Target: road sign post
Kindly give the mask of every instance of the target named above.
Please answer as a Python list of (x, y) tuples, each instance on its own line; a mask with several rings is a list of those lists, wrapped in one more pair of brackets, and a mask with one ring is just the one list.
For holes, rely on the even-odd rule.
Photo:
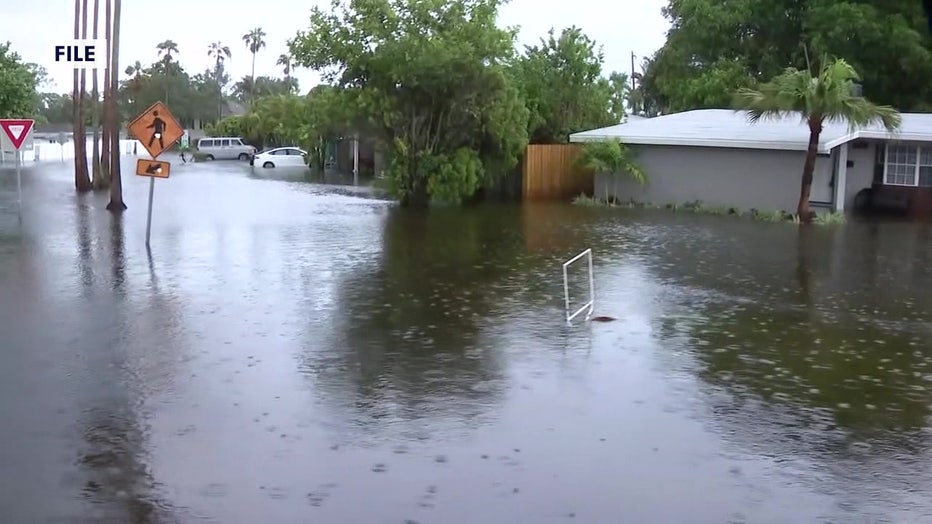
[(170, 173), (170, 163), (157, 160), (158, 156), (169, 148), (183, 136), (184, 132), (182, 127), (162, 102), (156, 102), (129, 124), (129, 130), (143, 146), (151, 156), (152, 160), (138, 159), (136, 172), (137, 176), (146, 176), (150, 178), (146, 232), (146, 246), (149, 247), (150, 241), (155, 178), (168, 178)]
[(12, 148), (15, 156), (15, 169), (17, 180), (18, 212), (21, 220), (22, 216), (22, 197), (21, 174), (22, 154), (21, 150), (27, 139), (31, 135), (34, 124), (34, 120), (28, 119), (0, 119), (0, 128), (3, 132), (0, 135), (0, 152)]

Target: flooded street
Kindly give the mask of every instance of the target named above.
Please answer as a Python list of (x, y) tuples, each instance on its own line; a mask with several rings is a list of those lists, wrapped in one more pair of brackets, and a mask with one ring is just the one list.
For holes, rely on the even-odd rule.
[[(308, 183), (302, 173), (256, 169), (237, 162), (173, 165), (171, 179), (156, 181), (150, 255), (145, 248), (147, 180), (133, 175), (134, 159), (124, 158), (126, 212), (120, 220), (105, 212), (106, 195), (75, 195), (70, 163), (42, 162), (23, 170), (24, 211), (21, 223), (16, 214), (16, 180), (7, 164), (0, 171), (0, 522), (299, 523), (651, 522), (664, 523), (932, 522), (932, 226), (906, 223), (852, 223), (835, 230), (682, 213), (578, 208), (567, 205), (488, 205), (462, 210), (408, 211), (348, 188)], [(561, 263), (590, 246), (594, 251), (596, 314), (617, 317), (617, 322), (565, 325)], [(575, 299), (585, 285), (583, 265), (572, 267)]]

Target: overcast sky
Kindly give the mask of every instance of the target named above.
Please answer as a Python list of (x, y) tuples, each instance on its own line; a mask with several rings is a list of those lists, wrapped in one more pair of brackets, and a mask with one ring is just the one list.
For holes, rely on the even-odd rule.
[[(252, 28), (261, 26), (267, 34), (267, 47), (256, 56), (256, 75), (282, 75), (280, 68), (275, 63), (279, 55), (287, 51), (286, 41), (298, 30), (308, 28), (309, 9), (314, 5), (328, 6), (330, 0), (216, 0), (134, 0), (122, 2), (120, 54), (121, 69), (137, 60), (147, 65), (157, 59), (156, 44), (169, 38), (178, 44), (181, 64), (190, 72), (200, 72), (210, 65), (206, 46), (218, 40), (229, 46), (233, 54), (227, 70), (235, 80), (250, 73), (251, 57), (242, 40), (242, 35)], [(520, 40), (522, 44), (535, 44), (552, 26), (561, 29), (575, 24), (604, 47), (607, 70), (630, 72), (632, 51), (639, 57), (649, 55), (663, 44), (668, 25), (660, 11), (666, 0), (628, 0), (620, 10), (618, 4), (601, 0), (514, 0), (501, 11), (500, 24), (521, 27)], [(62, 92), (70, 91), (71, 70), (53, 63), (53, 50), (56, 40), (70, 39), (73, 32), (74, 2), (69, 0), (39, 0), (31, 1), (7, 1), (0, 19), (0, 40), (8, 40), (24, 60), (45, 66), (55, 84), (51, 90)], [(313, 71), (300, 70), (294, 73), (304, 91), (320, 81)]]

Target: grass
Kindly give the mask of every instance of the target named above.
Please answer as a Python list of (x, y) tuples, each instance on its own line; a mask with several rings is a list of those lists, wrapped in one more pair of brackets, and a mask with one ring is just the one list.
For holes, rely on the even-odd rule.
[(585, 207), (607, 207), (612, 205), (595, 197), (591, 197), (585, 194), (581, 194), (574, 198), (573, 203), (575, 205)]
[(834, 226), (846, 223), (846, 216), (844, 213), (834, 212), (830, 213), (825, 213), (817, 214), (814, 220), (815, 225), (816, 224), (827, 226)]
[[(737, 217), (748, 216), (754, 220), (769, 223), (787, 223), (800, 224), (799, 216), (783, 211), (763, 211), (752, 209), (746, 211), (733, 207), (718, 205), (710, 205), (698, 200), (679, 204), (671, 203), (661, 206), (633, 201), (623, 202), (614, 199), (606, 200), (585, 194), (581, 194), (573, 199), (573, 204), (582, 207), (608, 207), (631, 208), (664, 209), (679, 212), (685, 212), (716, 216), (733, 216)], [(818, 213), (812, 223), (819, 225), (830, 226), (843, 224), (847, 221), (844, 212)]]

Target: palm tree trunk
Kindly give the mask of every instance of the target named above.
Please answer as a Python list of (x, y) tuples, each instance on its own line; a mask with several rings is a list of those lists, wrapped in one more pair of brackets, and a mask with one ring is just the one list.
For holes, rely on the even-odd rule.
[[(81, 125), (80, 126), (81, 138), (80, 142), (81, 156), (81, 166), (82, 170), (80, 191), (89, 191), (93, 187), (90, 179), (87, 158), (87, 139), (86, 135), (87, 123), (87, 117), (86, 113), (88, 98), (86, 95), (86, 69), (80, 70), (80, 92), (81, 94), (79, 108)], [(87, 0), (82, 0), (81, 14), (82, 22), (82, 30), (81, 39), (87, 39), (88, 33), (88, 4)]]
[(105, 4), (105, 38), (107, 50), (106, 51), (106, 66), (104, 71), (103, 86), (103, 126), (101, 142), (101, 170), (103, 185), (102, 187), (109, 187), (111, 178), (110, 157), (110, 139), (112, 132), (110, 121), (110, 99), (113, 97), (110, 79), (111, 63), (111, 0), (104, 0)]
[(817, 119), (813, 119), (809, 121), (810, 132), (810, 136), (805, 163), (802, 175), (800, 195), (797, 210), (797, 215), (802, 223), (807, 223), (811, 222), (811, 216), (809, 203), (814, 170), (818, 152), (818, 148), (822, 126), (822, 121)]
[[(92, 159), (92, 184), (94, 189), (99, 189), (103, 187), (103, 182), (101, 176), (100, 141), (100, 111), (98, 78), (99, 74), (96, 68), (93, 71), (92, 88), (93, 110), (92, 118), (93, 134)], [(99, 0), (94, 0), (93, 7), (93, 37), (96, 41), (99, 35), (98, 31), (99, 21)]]
[(251, 81), (252, 84), (251, 89), (252, 93), (251, 93), (253, 101), (255, 101), (256, 90), (255, 67), (255, 62), (256, 54), (254, 51), (252, 54)]
[[(85, 83), (84, 71), (74, 70), (74, 85), (73, 114), (74, 126), (73, 130), (75, 154), (75, 187), (77, 191), (83, 192), (91, 189), (90, 180), (88, 176), (85, 125), (83, 106)], [(87, 27), (86, 18), (86, 0), (84, 0), (85, 7), (82, 12), (80, 0), (75, 0), (75, 18), (74, 33), (75, 39), (86, 38)], [(83, 17), (84, 37), (81, 36), (81, 24)]]
[(123, 200), (122, 190), (120, 160), (121, 151), (119, 145), (120, 134), (119, 129), (121, 121), (116, 101), (117, 94), (119, 63), (119, 51), (121, 0), (114, 0), (111, 65), (111, 77), (110, 120), (112, 133), (111, 138), (111, 174), (110, 201), (106, 209), (116, 212), (121, 212), (127, 208)]

